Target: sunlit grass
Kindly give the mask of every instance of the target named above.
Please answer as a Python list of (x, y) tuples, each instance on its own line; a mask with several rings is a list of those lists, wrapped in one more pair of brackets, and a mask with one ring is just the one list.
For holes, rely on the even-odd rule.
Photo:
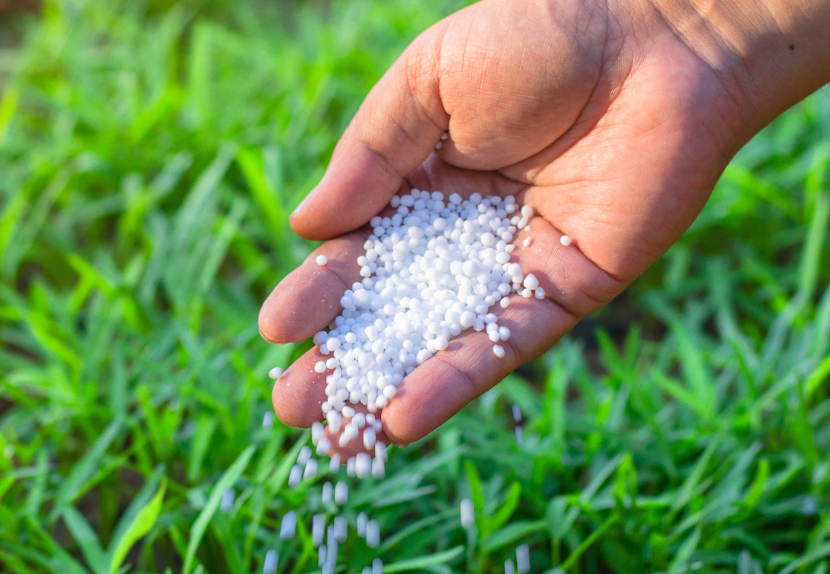
[[(287, 365), (298, 349), (269, 346), (258, 337), (256, 318), (260, 301), (312, 248), (286, 225), (291, 210), (318, 180), (334, 144), (366, 92), (408, 41), (461, 3), (377, 0), (264, 7), (249, 1), (187, 1), (169, 10), (164, 2), (47, 2), (42, 19), (24, 21), (25, 43), (1, 56), (13, 71), (0, 100), (0, 526), (0, 569), (5, 572), (182, 572), (259, 572), (267, 549), (280, 551), (280, 573), (316, 571), (309, 521), (319, 505), (322, 480), (289, 490), (285, 482), (303, 433), (279, 425), (265, 431), (260, 422), (270, 407), (269, 367)], [(519, 543), (530, 543), (533, 572), (616, 573), (674, 572), (827, 573), (829, 552), (830, 345), (830, 104), (825, 91), (785, 115), (741, 151), (691, 232), (625, 294), (539, 361), (520, 370), (419, 445), (391, 452), (387, 480), (354, 487), (345, 514), (352, 519), (363, 509), (381, 522), (382, 545), (376, 553), (355, 537), (340, 549), (345, 572), (356, 573), (377, 554), (400, 571), (497, 573)], [(293, 542), (278, 541), (279, 519), (290, 508), (306, 519)], [(458, 502), (470, 496), (476, 508), (477, 536), (469, 538), (459, 525)], [(511, 407), (516, 402), (526, 416), (524, 448), (515, 446)], [(218, 510), (226, 486), (237, 492), (230, 512)]]

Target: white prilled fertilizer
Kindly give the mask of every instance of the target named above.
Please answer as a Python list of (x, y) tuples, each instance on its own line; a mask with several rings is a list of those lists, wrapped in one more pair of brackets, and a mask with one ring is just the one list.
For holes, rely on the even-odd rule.
[(572, 241), (570, 237), (566, 235), (562, 235), (560, 238), (560, 242), (562, 246), (567, 246), (571, 245)]
[(293, 488), (299, 485), (302, 479), (303, 467), (298, 465), (294, 465), (291, 470), (289, 476), (288, 481), (288, 485)]
[[(530, 231), (531, 206), (519, 206), (513, 198), (483, 197), (476, 192), (464, 201), (457, 193), (445, 198), (442, 193), (413, 190), (408, 194), (391, 198), (390, 206), (397, 211), (391, 216), (371, 218), (372, 233), (364, 244), (364, 253), (357, 258), (360, 278), (339, 300), (343, 309), (330, 330), (317, 332), (312, 339), (323, 357), (313, 365), (313, 373), (325, 374), (325, 399), (320, 402), (325, 423), (316, 421), (310, 430), (313, 448), (303, 445), (289, 474), (288, 485), (293, 488), (327, 470), (322, 458), (338, 446), (344, 448), (355, 440), (365, 450), (343, 460), (339, 452), (332, 455), (327, 469), (334, 476), (345, 462), (347, 477), (384, 479), (388, 457), (379, 411), (397, 396), (398, 386), (418, 365), (451, 348), (451, 340), (471, 328), (489, 337), (495, 357), (505, 358), (504, 342), (512, 336), (509, 328), (497, 325), (496, 307), (507, 310), (514, 292), (524, 298), (545, 299), (545, 292), (534, 274), (524, 274), (519, 264), (511, 259), (518, 230)], [(322, 574), (335, 574), (339, 544), (347, 541), (347, 517), (336, 514), (348, 501), (348, 484), (324, 482), (320, 501), (323, 510), (313, 516), (311, 533)], [(356, 519), (356, 531), (371, 549), (380, 546), (380, 523), (361, 512)], [(297, 512), (285, 513), (280, 528), (280, 539), (289, 540), (296, 536)], [(461, 526), (474, 533), (475, 520), (472, 500), (461, 500)], [(377, 558), (363, 569), (364, 574), (383, 574), (383, 563)], [(276, 571), (278, 557), (269, 550), (264, 567), (265, 574)], [(526, 546), (517, 550), (517, 564), (529, 563)], [(271, 379), (279, 379), (284, 371), (276, 366), (268, 372)], [(321, 267), (329, 262), (323, 254), (313, 259)], [(326, 512), (334, 511), (333, 524), (326, 525)], [(521, 426), (516, 427), (518, 445), (522, 444)], [(445, 133), (435, 148), (440, 149), (449, 136)], [(561, 236), (562, 245), (570, 245), (570, 237)], [(274, 422), (265, 418), (262, 425), (269, 429)], [(513, 562), (507, 561), (504, 570), (512, 572)], [(528, 248), (533, 240), (527, 236), (522, 243)], [(516, 406), (513, 418), (519, 423)]]
[(322, 514), (315, 514), (312, 519), (312, 542), (315, 547), (320, 547), (324, 539), (326, 524), (326, 517)]
[(229, 487), (224, 490), (222, 494), (220, 505), (220, 511), (228, 513), (232, 508), (235, 497), (235, 493), (234, 489)]
[(367, 545), (371, 548), (377, 548), (380, 543), (380, 533), (379, 522), (374, 519), (367, 521), (366, 532), (366, 541)]
[[(453, 193), (446, 201), (442, 193), (413, 190), (391, 201), (397, 212), (390, 217), (373, 217), (370, 223), (373, 232), (364, 244), (365, 254), (358, 258), (362, 280), (353, 284), (341, 298), (342, 314), (334, 320), (334, 330), (318, 333), (313, 337), (321, 353), (331, 358), (316, 363), (314, 369), (317, 373), (327, 372), (323, 414), (340, 413), (347, 418), (354, 415), (352, 405), (363, 404), (370, 413), (375, 413), (394, 397), (401, 381), (417, 367), (436, 353), (447, 349), (449, 341), (464, 330), (496, 322), (486, 320), (489, 309), (498, 303), (504, 309), (509, 293), (522, 291), (529, 298), (540, 283), (532, 274), (525, 277), (518, 263), (511, 263), (508, 249), (518, 229), (524, 228), (534, 211), (528, 206), (519, 207), (513, 198), (483, 197), (475, 192), (468, 201)], [(360, 433), (346, 429), (337, 443), (344, 448)], [(499, 340), (501, 333), (497, 325), (492, 338)]]
[(263, 566), (263, 574), (276, 574), (278, 566), (279, 560), (279, 556), (276, 550), (272, 549), (267, 551), (264, 561)]
[(348, 500), (348, 485), (342, 482), (338, 482), (335, 487), (334, 495), (335, 503), (340, 506), (342, 506), (346, 504)]
[(297, 518), (296, 512), (292, 510), (286, 513), (282, 519), (280, 531), (280, 540), (290, 540), (294, 538), (296, 532)]
[(468, 529), (473, 527), (475, 523), (474, 520), (474, 512), (472, 500), (464, 498), (460, 504), (460, 514), (461, 524), (463, 528)]
[(516, 552), (516, 569), (518, 574), (526, 574), (530, 572), (529, 546), (526, 543), (517, 547)]

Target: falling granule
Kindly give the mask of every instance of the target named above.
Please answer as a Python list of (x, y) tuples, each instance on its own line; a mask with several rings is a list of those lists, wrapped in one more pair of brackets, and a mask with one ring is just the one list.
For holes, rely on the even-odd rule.
[(365, 452), (361, 452), (356, 455), (356, 464), (355, 468), (356, 476), (360, 479), (364, 479), (371, 475), (371, 459), (369, 455)]
[(337, 559), (338, 547), (337, 534), (334, 525), (330, 525), (327, 530), (327, 547), (328, 545), (326, 565), (328, 571), (333, 572), (336, 565)]
[(270, 429), (273, 427), (274, 419), (274, 414), (269, 411), (264, 414), (263, 418), (262, 427), (266, 429)]
[(522, 419), (521, 418), (521, 412), (520, 408), (518, 404), (513, 404), (512, 407), (512, 411), (513, 419), (515, 423), (520, 423)]
[(318, 265), (321, 266), (325, 266), (327, 263), (327, 257), (324, 255), (318, 255), (315, 260)]
[(301, 467), (305, 466), (310, 459), (312, 455), (312, 450), (310, 446), (304, 445), (298, 454), (296, 464)]
[(385, 461), (389, 460), (388, 459), (388, 449), (387, 445), (381, 442), (376, 442), (375, 447), (375, 457), (381, 458)]
[(348, 500), (348, 485), (343, 482), (338, 482), (335, 487), (334, 495), (335, 503), (340, 506), (347, 504)]
[(323, 506), (327, 506), (331, 505), (332, 501), (332, 497), (333, 487), (332, 483), (327, 481), (323, 485), (322, 490), (321, 501)]
[(334, 519), (335, 534), (336, 538), (339, 543), (345, 542), (347, 540), (348, 530), (348, 526), (346, 517), (342, 516), (336, 516)]
[(311, 427), (311, 439), (313, 445), (317, 446), (324, 437), (325, 429), (322, 423), (316, 420)]
[(279, 556), (276, 550), (272, 549), (267, 551), (264, 561), (263, 566), (263, 574), (276, 574), (279, 560)]
[(367, 545), (371, 548), (377, 548), (380, 543), (380, 534), (379, 523), (377, 519), (372, 519), (367, 522), (366, 533), (366, 541)]
[(275, 380), (279, 378), (283, 373), (283, 369), (279, 367), (274, 367), (269, 371), (268, 375), (270, 378)]
[(517, 447), (522, 448), (523, 446), (523, 427), (521, 426), (516, 426), (515, 429), (515, 439), (517, 446)]
[(365, 512), (361, 512), (357, 517), (356, 526), (356, 530), (359, 537), (363, 538), (366, 534), (366, 529), (368, 521), (368, 517)]
[(355, 475), (355, 459), (354, 457), (350, 457), (347, 461), (347, 476), (352, 477), (356, 476)]
[(319, 546), (318, 551), (318, 567), (322, 569), (327, 560), (327, 546)]
[(440, 138), (442, 141), (446, 141), (449, 137), (449, 134), (446, 132), (444, 132), (440, 137)]
[(280, 531), (280, 540), (290, 540), (294, 538), (296, 532), (297, 520), (296, 512), (292, 510), (286, 513), (282, 519)]
[(570, 237), (566, 235), (562, 235), (560, 238), (560, 242), (563, 246), (567, 246), (571, 245), (572, 241)]
[(324, 538), (326, 526), (326, 517), (322, 514), (315, 514), (312, 519), (312, 542), (315, 547), (319, 547), (322, 543)]
[(514, 574), (514, 565), (512, 560), (509, 559), (505, 561), (504, 566), (504, 574)]
[(375, 558), (372, 563), (372, 574), (383, 574), (383, 563), (381, 559), (379, 558)]
[(474, 527), (475, 523), (474, 518), (474, 507), (471, 499), (466, 498), (461, 500), (460, 506), (461, 524), (463, 528), (468, 529)]
[(340, 464), (341, 458), (339, 453), (335, 453), (330, 460), (329, 470), (333, 475), (340, 470)]
[(226, 488), (222, 494), (220, 505), (220, 510), (225, 513), (229, 512), (232, 508), (234, 502), (235, 496), (235, 492), (233, 488)]
[(518, 574), (526, 574), (530, 572), (529, 546), (526, 543), (517, 547), (516, 552), (516, 568)]
[(317, 445), (316, 454), (321, 457), (327, 455), (332, 446), (330, 441), (324, 438), (319, 441)]
[(309, 459), (306, 464), (303, 476), (303, 480), (311, 480), (315, 478), (317, 474), (318, 466), (318, 461), (315, 459)]
[(298, 465), (294, 465), (291, 470), (289, 475), (288, 482), (289, 487), (293, 488), (297, 487), (300, 483), (302, 479), (303, 467)]
[(374, 478), (379, 480), (385, 478), (385, 465), (383, 459), (379, 457), (372, 460), (372, 469), (371, 473)]

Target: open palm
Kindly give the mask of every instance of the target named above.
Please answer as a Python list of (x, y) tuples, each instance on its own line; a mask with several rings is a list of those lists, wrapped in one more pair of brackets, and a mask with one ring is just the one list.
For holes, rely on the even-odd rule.
[[(433, 26), (417, 39), (372, 90), (337, 147), (324, 179), (292, 217), (292, 226), (300, 236), (327, 241), (314, 253), (328, 256), (326, 267), (316, 265), (312, 257), (280, 283), (262, 307), (259, 329), (266, 339), (277, 344), (302, 340), (328, 325), (341, 311), (339, 298), (359, 277), (356, 260), (368, 231), (360, 230), (399, 191), (415, 188), (448, 193), (513, 195), (536, 210), (528, 231), (519, 232), (513, 257), (526, 273), (535, 273), (547, 295), (544, 301), (516, 298), (507, 310), (498, 309), (499, 322), (512, 330), (504, 359), (495, 358), (487, 333), (467, 331), (407, 377), (382, 415), (385, 431), (393, 443), (409, 443), (434, 430), (466, 404), (504, 378), (511, 370), (545, 352), (582, 318), (611, 300), (670, 247), (695, 219), (726, 164), (746, 138), (738, 128), (742, 113), (728, 81), (687, 46), (649, 3), (623, 9), (605, 1), (484, 0)], [(289, 426), (307, 426), (319, 419), (326, 378), (311, 368), (322, 356), (314, 349), (297, 361), (276, 383), (273, 396), (277, 416)], [(438, 151), (433, 149), (444, 130), (451, 136)], [(571, 248), (559, 244), (562, 233), (574, 238)], [(533, 239), (528, 247), (521, 246), (526, 235)]]

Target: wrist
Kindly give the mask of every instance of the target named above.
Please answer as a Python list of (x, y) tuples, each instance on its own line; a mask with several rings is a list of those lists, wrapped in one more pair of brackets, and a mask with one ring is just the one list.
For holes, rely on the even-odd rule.
[(652, 4), (675, 34), (716, 72), (729, 96), (734, 101), (742, 138), (745, 142), (782, 112), (830, 81), (830, 0), (652, 0)]

